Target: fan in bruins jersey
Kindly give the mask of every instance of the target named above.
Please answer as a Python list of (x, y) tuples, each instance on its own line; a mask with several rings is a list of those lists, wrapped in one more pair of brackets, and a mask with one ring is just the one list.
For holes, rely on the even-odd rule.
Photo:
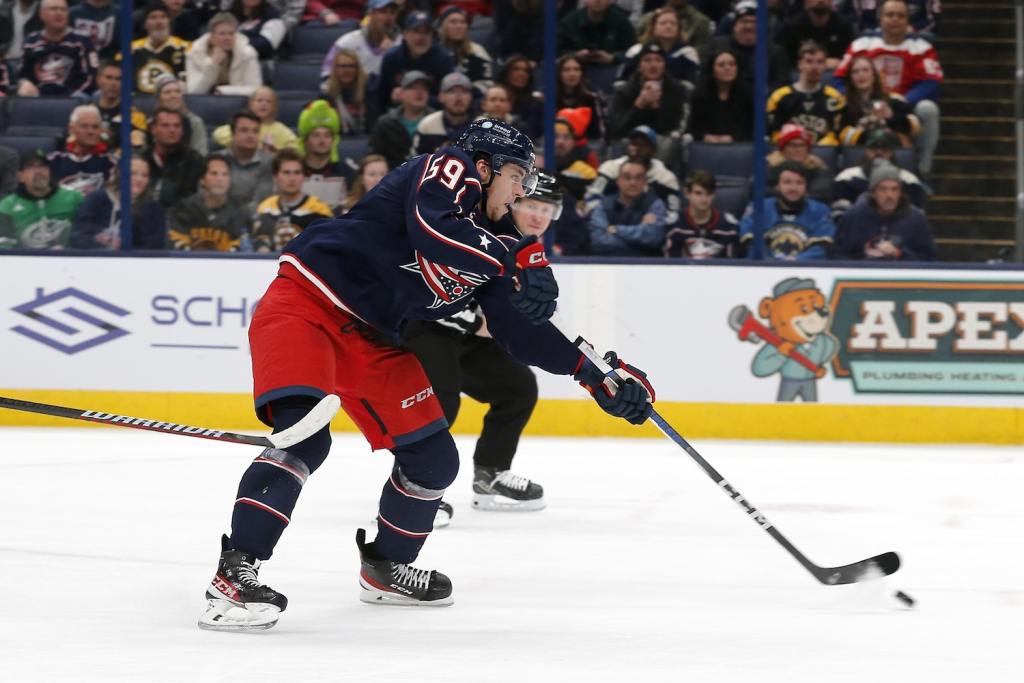
[(273, 179), (280, 193), (266, 198), (258, 205), (254, 231), (252, 235), (253, 247), (257, 252), (278, 251), (311, 224), (319, 219), (333, 217), (330, 208), (318, 198), (302, 193), (302, 186), (305, 179), (303, 161), (295, 150), (287, 148), (277, 154), (272, 161)]
[(156, 82), (161, 76), (170, 75), (183, 80), (185, 72), (185, 55), (191, 43), (171, 34), (171, 21), (166, 6), (159, 2), (148, 6), (144, 12), (143, 23), (147, 36), (132, 42), (132, 61), (134, 68), (134, 83), (136, 92), (154, 95)]
[(812, 135), (814, 145), (837, 145), (842, 115), (846, 104), (844, 96), (837, 89), (822, 83), (826, 61), (826, 50), (812, 41), (806, 41), (799, 47), (798, 66), (799, 78), (795, 83), (776, 89), (771, 95), (766, 106), (772, 140), (777, 142), (778, 133), (786, 123), (793, 123), (800, 125)]

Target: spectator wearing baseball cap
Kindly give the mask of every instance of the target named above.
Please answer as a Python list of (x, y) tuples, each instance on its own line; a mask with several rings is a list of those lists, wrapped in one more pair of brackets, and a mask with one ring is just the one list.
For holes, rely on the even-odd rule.
[(465, 74), (455, 70), (441, 80), (439, 100), (442, 108), (420, 120), (414, 133), (412, 146), (414, 154), (423, 154), (435, 151), (458, 140), (472, 119), (472, 100), (473, 84)]
[[(703, 56), (707, 67), (707, 58), (726, 49), (733, 53), (737, 59), (738, 75), (753, 91), (754, 65), (754, 49), (757, 32), (757, 0), (741, 0), (736, 6), (732, 14), (733, 21), (728, 34), (715, 36)], [(785, 85), (789, 78), (790, 72), (789, 61), (783, 48), (770, 40), (767, 47), (768, 55), (768, 87), (773, 90)], [(727, 20), (722, 24), (728, 26)]]
[(493, 60), (485, 48), (470, 39), (469, 32), (471, 17), (463, 7), (449, 5), (442, 10), (436, 21), (440, 47), (446, 51), (454, 62), (456, 70), (466, 75), (473, 84), (476, 91), (475, 96), (482, 96), (491, 84), (493, 77)]
[(370, 133), (369, 143), (370, 151), (385, 156), (391, 169), (401, 165), (412, 153), (413, 136), (420, 122), (434, 110), (429, 105), (432, 77), (421, 71), (413, 70), (406, 72), (403, 76), (398, 89), (399, 104), (378, 119)]
[(857, 260), (903, 260), (930, 261), (936, 258), (936, 250), (932, 229), (925, 215), (912, 205), (904, 192), (899, 168), (886, 161), (882, 161), (871, 170), (868, 194), (859, 199), (842, 217), (836, 236), (836, 242), (831, 254), (833, 258)]
[(688, 96), (686, 88), (668, 73), (665, 52), (660, 43), (652, 41), (644, 45), (638, 54), (637, 70), (628, 80), (616, 86), (609, 114), (609, 127), (612, 138), (621, 138), (627, 136), (631, 130), (640, 125), (647, 125), (658, 134), (658, 156), (663, 160), (667, 159), (686, 125), (684, 109)]
[(777, 149), (767, 156), (768, 170), (766, 182), (769, 187), (778, 186), (781, 163), (792, 162), (800, 165), (805, 171), (809, 196), (821, 202), (830, 203), (833, 172), (821, 158), (811, 153), (812, 147), (812, 136), (799, 124), (788, 123), (781, 128), (776, 139)]
[(0, 249), (22, 248), (27, 249), (60, 249), (67, 245), (73, 219), (84, 199), (78, 192), (60, 187), (52, 182), (50, 166), (46, 155), (40, 150), (30, 150), (22, 153), (19, 159), (17, 176), (18, 184), (15, 192), (0, 200)]
[(678, 176), (674, 173), (659, 159), (655, 158), (658, 144), (658, 135), (650, 126), (640, 125), (635, 127), (629, 132), (625, 154), (617, 158), (604, 161), (598, 168), (598, 176), (586, 189), (586, 199), (589, 205), (606, 195), (613, 194), (617, 191), (617, 180), (623, 164), (630, 158), (641, 158), (647, 162), (647, 185), (664, 203), (666, 209), (665, 220), (668, 227), (673, 225), (679, 220), (680, 202), (680, 188)]
[(610, 0), (585, 0), (579, 8), (569, 13), (560, 22), (558, 28), (558, 54), (572, 53), (584, 63), (610, 64), (621, 62), (625, 51), (636, 42), (636, 34), (627, 14)]
[[(872, 170), (881, 163), (893, 163), (896, 149), (900, 146), (898, 137), (893, 133), (885, 129), (875, 129), (866, 135), (864, 153), (864, 157), (861, 163), (842, 170), (836, 177), (832, 186), (832, 202), (833, 218), (837, 219), (852, 206), (863, 193), (867, 191)], [(917, 176), (910, 171), (897, 167), (898, 175), (902, 186), (903, 194), (913, 206), (923, 210), (929, 191)]]
[(379, 75), (384, 54), (402, 40), (396, 18), (401, 4), (396, 0), (370, 0), (366, 4), (366, 17), (361, 27), (357, 30), (348, 32), (338, 38), (325, 56), (321, 69), (321, 78), (328, 78), (335, 63), (334, 58), (340, 50), (350, 50), (355, 53), (364, 72), (371, 78)]
[(436, 96), (439, 83), (448, 74), (455, 70), (452, 58), (444, 49), (437, 44), (430, 16), (424, 11), (417, 10), (409, 13), (404, 22), (401, 43), (388, 51), (383, 57), (377, 94), (380, 111), (385, 111), (398, 102), (403, 73), (414, 70), (424, 72), (432, 78), (433, 86), (430, 95)]

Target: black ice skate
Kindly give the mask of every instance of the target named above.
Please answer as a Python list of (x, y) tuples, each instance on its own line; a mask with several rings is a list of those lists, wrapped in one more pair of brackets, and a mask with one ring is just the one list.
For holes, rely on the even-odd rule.
[(228, 536), (222, 536), (222, 551), (215, 576), (205, 594), (207, 603), (198, 623), (200, 628), (209, 630), (232, 631), (260, 630), (269, 629), (277, 623), (279, 613), (287, 608), (287, 597), (258, 581), (259, 560), (248, 554), (229, 548)]
[(440, 607), (453, 604), (452, 585), (448, 577), (438, 571), (427, 571), (379, 557), (371, 544), (365, 543), (365, 530), (359, 528), (355, 539), (359, 548), (361, 560), (360, 585), (362, 589), (360, 600), (367, 603), (383, 605), (426, 606)]
[(533, 511), (545, 508), (546, 504), (542, 487), (526, 478), (512, 473), (511, 471), (477, 466), (474, 473), (472, 505), (474, 509), (490, 511)]
[(449, 525), (454, 514), (453, 506), (442, 500), (435, 515), (433, 526), (434, 529), (445, 527)]

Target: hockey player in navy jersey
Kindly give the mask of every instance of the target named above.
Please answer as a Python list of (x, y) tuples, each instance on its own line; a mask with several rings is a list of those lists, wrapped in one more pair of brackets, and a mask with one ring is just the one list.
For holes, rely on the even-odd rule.
[[(389, 449), (395, 464), (380, 496), (377, 537), (369, 543), (362, 528), (355, 534), (361, 560), (361, 601), (376, 604), (440, 606), (453, 604), (451, 581), (443, 573), (411, 567), (428, 535), (445, 488), (456, 478), (459, 458), (441, 407), (418, 360), (397, 344), (407, 321), (442, 319), (467, 306), (471, 295), (483, 309), (493, 338), (517, 359), (556, 374), (571, 375), (590, 391), (601, 409), (638, 425), (648, 418), (655, 395), (644, 374), (610, 353), (606, 357), (621, 379), (612, 384), (548, 320), (555, 310), (558, 287), (537, 237), (521, 237), (507, 217), (511, 203), (532, 191), (536, 181), (531, 140), (507, 123), (486, 119), (473, 123), (456, 145), (413, 158), (390, 173), (344, 217), (313, 223), (283, 249), (278, 273), (258, 306), (249, 330), (257, 415), (277, 432), (297, 424), (324, 395), (336, 394), (373, 449)], [(270, 555), (289, 521), (304, 482), (325, 460), (332, 440), (326, 426), (315, 435), (283, 450), (266, 448), (242, 475), (232, 513), (231, 534), (222, 537), (222, 552), (199, 626), (219, 630), (269, 629), (288, 604), (283, 594), (259, 582), (258, 568)]]

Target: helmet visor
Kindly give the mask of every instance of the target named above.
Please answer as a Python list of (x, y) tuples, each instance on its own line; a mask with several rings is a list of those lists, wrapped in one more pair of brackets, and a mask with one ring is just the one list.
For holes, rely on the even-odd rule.
[(493, 172), (500, 174), (502, 173), (502, 168), (507, 164), (511, 164), (520, 168), (523, 174), (522, 180), (515, 178), (515, 182), (519, 182), (523, 187), (525, 195), (529, 196), (536, 188), (538, 180), (538, 176), (534, 166), (533, 154), (529, 160), (502, 155), (493, 155), (490, 160)]

